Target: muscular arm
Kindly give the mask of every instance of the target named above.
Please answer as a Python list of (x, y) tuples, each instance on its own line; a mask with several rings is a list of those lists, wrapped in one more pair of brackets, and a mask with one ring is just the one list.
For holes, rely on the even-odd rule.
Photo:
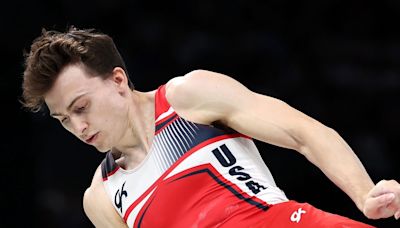
[(103, 185), (101, 175), (100, 166), (96, 171), (92, 181), (91, 185), (85, 192), (83, 200), (83, 204), (84, 210), (86, 214), (95, 227), (100, 228), (110, 228), (108, 227), (123, 228), (128, 227), (126, 224), (116, 211), (112, 205), (106, 193)]
[(208, 71), (198, 70), (172, 80), (167, 85), (167, 98), (176, 111), (185, 118), (200, 123), (207, 124), (218, 121), (242, 133), (262, 141), (275, 145), (295, 150), (299, 152), (315, 165), (332, 181), (350, 197), (361, 211), (363, 211), (365, 199), (374, 185), (362, 164), (349, 146), (337, 132), (314, 119), (297, 110), (280, 100), (253, 92), (235, 80), (224, 75)]

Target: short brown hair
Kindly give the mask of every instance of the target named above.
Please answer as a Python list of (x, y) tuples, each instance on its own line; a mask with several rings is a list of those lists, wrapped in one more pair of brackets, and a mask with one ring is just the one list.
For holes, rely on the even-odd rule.
[[(111, 37), (103, 33), (97, 32), (93, 29), (78, 29), (74, 26), (70, 26), (65, 33), (53, 30), (47, 31), (43, 28), (41, 35), (34, 40), (30, 48), (30, 51), (24, 54), (25, 60), (25, 70), (23, 74), (23, 87), (22, 102), (23, 106), (31, 111), (36, 112), (42, 110), (44, 103), (44, 95), (50, 90), (62, 69), (66, 66), (72, 64), (82, 64), (90, 74), (106, 78), (110, 76), (115, 67), (122, 67), (128, 75), (124, 61), (117, 49)], [(133, 90), (133, 86), (129, 79), (129, 85)]]

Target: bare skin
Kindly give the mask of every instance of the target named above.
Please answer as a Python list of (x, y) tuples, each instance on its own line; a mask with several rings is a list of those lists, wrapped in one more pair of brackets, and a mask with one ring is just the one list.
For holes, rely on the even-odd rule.
[[(394, 180), (388, 181), (384, 180), (375, 185), (359, 160), (349, 146), (337, 132), (275, 98), (255, 93), (230, 77), (210, 71), (197, 70), (171, 80), (167, 83), (166, 94), (168, 101), (177, 113), (188, 120), (198, 123), (209, 124), (217, 121), (242, 133), (261, 141), (297, 151), (320, 169), (326, 176), (349, 196), (366, 217), (373, 219), (386, 218), (391, 216), (400, 217), (400, 185)], [(45, 97), (45, 101), (54, 117), (60, 120), (66, 129), (86, 143), (93, 145), (101, 152), (111, 151), (122, 157), (116, 162), (125, 169), (133, 169), (145, 158), (150, 147), (154, 133), (154, 91), (143, 93), (129, 88), (126, 73), (120, 68), (115, 68), (111, 76), (105, 80), (95, 77), (90, 77), (81, 65), (71, 65), (62, 71), (53, 87)], [(91, 186), (86, 190), (83, 203), (86, 214), (96, 227), (127, 227), (124, 222), (115, 210), (108, 198), (103, 186), (99, 167), (93, 178)]]

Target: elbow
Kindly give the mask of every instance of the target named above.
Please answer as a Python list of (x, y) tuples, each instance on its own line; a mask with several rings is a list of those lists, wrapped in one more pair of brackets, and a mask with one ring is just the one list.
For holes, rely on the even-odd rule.
[(323, 145), (329, 145), (330, 141), (338, 138), (338, 133), (332, 128), (326, 126), (316, 121), (312, 121), (315, 122), (308, 126), (300, 135), (302, 136), (296, 138), (297, 146), (296, 150), (308, 159), (313, 160), (312, 158), (316, 156), (316, 153), (323, 152), (320, 150), (326, 146)]

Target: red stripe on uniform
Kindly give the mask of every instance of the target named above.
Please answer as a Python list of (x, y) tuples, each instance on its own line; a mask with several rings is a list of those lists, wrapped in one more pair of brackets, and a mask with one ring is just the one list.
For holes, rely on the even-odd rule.
[(126, 211), (124, 216), (123, 217), (124, 221), (126, 222), (129, 216), (132, 211), (150, 192), (154, 190), (155, 187), (161, 183), (166, 176), (170, 173), (183, 161), (189, 156), (200, 149), (206, 146), (215, 142), (230, 138), (244, 137), (243, 136), (243, 135), (239, 133), (234, 133), (236, 134), (224, 135), (218, 136), (205, 141), (199, 144), (188, 151), (182, 156), (161, 176), (136, 200), (130, 205)]
[[(138, 214), (133, 227), (137, 227), (143, 223), (144, 213), (148, 214), (145, 224), (154, 226), (156, 224), (161, 221), (150, 221), (148, 220), (154, 218), (154, 214), (162, 213), (162, 217), (157, 219), (167, 220), (170, 218), (175, 218), (182, 213), (182, 207), (194, 204), (207, 207), (210, 201), (198, 200), (198, 198), (188, 204), (182, 203), (182, 200), (173, 205), (168, 206), (170, 209), (160, 209), (158, 205), (165, 205), (165, 200), (168, 201), (168, 196), (170, 196), (177, 192), (182, 195), (194, 193), (195, 192), (199, 194), (199, 197), (206, 197), (210, 198), (210, 195), (204, 194), (207, 187), (202, 189), (205, 185), (213, 185), (218, 179), (218, 183), (221, 187), (218, 192), (218, 195), (232, 196), (233, 193), (236, 196), (233, 201), (236, 206), (238, 202), (251, 200), (264, 206), (268, 207), (268, 204), (255, 196), (252, 197), (240, 189), (237, 185), (223, 177), (211, 164), (207, 163), (185, 170), (170, 177), (160, 183), (155, 191), (143, 206)], [(185, 215), (176, 227), (188, 227), (193, 224), (187, 224), (197, 220), (198, 214), (202, 209), (196, 208), (191, 208), (194, 210), (188, 211), (184, 211)], [(224, 215), (225, 205), (230, 202), (229, 197), (221, 197), (225, 199), (225, 202), (219, 201), (219, 207), (213, 204), (213, 208), (214, 212), (221, 212), (221, 214), (216, 213), (208, 215), (208, 219), (213, 221), (221, 215)], [(248, 209), (252, 208), (256, 209), (255, 205), (247, 204), (241, 206), (246, 213), (254, 214), (254, 212), (249, 212)], [(190, 176), (188, 179), (180, 179), (189, 174)], [(205, 172), (200, 172), (192, 176), (190, 174), (196, 173), (198, 171), (203, 171), (208, 170)], [(194, 189), (187, 186), (199, 185)], [(228, 190), (227, 186), (237, 192), (235, 192)], [(238, 194), (244, 198), (239, 198)], [(180, 182), (175, 181), (180, 180)]]
[(166, 99), (165, 94), (166, 94), (165, 85), (161, 85), (157, 90), (155, 96), (155, 119), (157, 119), (161, 114), (167, 112), (170, 107), (170, 105)]

